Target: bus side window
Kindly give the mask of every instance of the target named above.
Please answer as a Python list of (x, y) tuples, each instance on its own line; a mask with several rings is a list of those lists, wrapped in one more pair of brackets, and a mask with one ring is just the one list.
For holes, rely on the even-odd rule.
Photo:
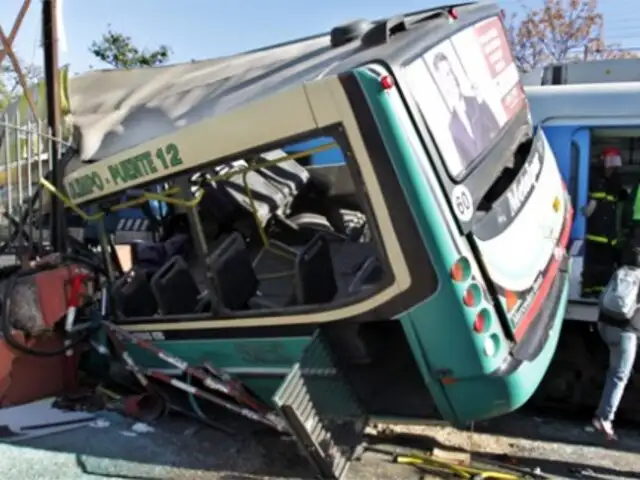
[(572, 141), (571, 145), (570, 156), (569, 177), (568, 188), (574, 210), (576, 209), (579, 195), (579, 177), (580, 147), (577, 142)]

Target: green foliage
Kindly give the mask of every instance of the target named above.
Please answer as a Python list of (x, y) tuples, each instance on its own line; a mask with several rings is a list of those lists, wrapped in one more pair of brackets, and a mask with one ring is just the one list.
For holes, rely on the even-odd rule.
[[(8, 104), (22, 94), (22, 89), (18, 75), (9, 59), (5, 58), (3, 62), (0, 66), (0, 111), (4, 110)], [(37, 65), (28, 63), (21, 61), (21, 68), (26, 80), (27, 85), (31, 85), (41, 80), (43, 76), (42, 68)]]
[(172, 51), (167, 45), (161, 45), (154, 50), (142, 50), (135, 46), (131, 37), (114, 31), (110, 28), (99, 41), (95, 41), (90, 45), (89, 50), (95, 57), (113, 67), (127, 69), (132, 68), (157, 66), (162, 65), (168, 62)]

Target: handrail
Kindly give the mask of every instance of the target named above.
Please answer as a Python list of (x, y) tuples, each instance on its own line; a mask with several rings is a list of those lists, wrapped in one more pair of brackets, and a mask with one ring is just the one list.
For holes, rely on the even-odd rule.
[[(163, 193), (143, 192), (141, 196), (112, 205), (108, 209), (92, 214), (87, 214), (65, 194), (58, 189), (43, 176), (39, 181), (45, 189), (55, 196), (67, 207), (87, 222), (102, 220), (107, 212), (113, 212), (141, 204), (152, 200), (159, 201), (185, 208), (196, 208), (204, 196), (204, 190), (201, 186), (195, 193), (194, 197), (189, 200), (173, 197), (181, 192), (181, 188), (177, 187), (166, 189)], [(219, 175), (209, 177), (206, 181), (213, 183), (223, 180), (227, 180), (237, 175), (242, 174), (242, 181), (250, 206), (250, 210), (259, 232), (263, 246), (277, 254), (289, 257), (290, 255), (270, 247), (269, 239), (259, 218), (253, 195), (247, 181), (247, 177), (250, 172), (291, 160), (295, 160), (337, 147), (337, 143), (333, 142), (328, 144), (316, 147), (300, 152), (264, 162), (249, 164), (245, 167), (234, 169)]]

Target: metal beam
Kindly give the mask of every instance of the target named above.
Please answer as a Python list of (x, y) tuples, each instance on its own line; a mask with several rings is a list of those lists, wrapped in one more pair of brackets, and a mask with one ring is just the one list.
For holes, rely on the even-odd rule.
[[(42, 13), (44, 62), (47, 99), (47, 107), (48, 123), (53, 139), (51, 143), (52, 171), (52, 183), (58, 189), (62, 188), (63, 170), (60, 166), (60, 148), (61, 128), (58, 50), (58, 34), (57, 29), (56, 0), (42, 0)], [(52, 196), (51, 213), (51, 244), (55, 251), (61, 252), (66, 251), (66, 244), (64, 206), (57, 197)]]

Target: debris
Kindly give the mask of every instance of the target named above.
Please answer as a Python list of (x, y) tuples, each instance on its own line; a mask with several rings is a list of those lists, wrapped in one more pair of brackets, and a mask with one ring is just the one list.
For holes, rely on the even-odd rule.
[(141, 422), (137, 422), (131, 427), (132, 431), (136, 432), (137, 433), (151, 433), (155, 431), (155, 429), (147, 424)]
[(84, 412), (63, 411), (54, 407), (55, 398), (50, 398), (18, 406), (0, 409), (0, 439), (10, 442), (44, 436), (86, 426), (95, 420), (95, 415)]
[(434, 448), (431, 453), (431, 456), (435, 459), (457, 464), (460, 465), (470, 465), (471, 461), (471, 455), (467, 452), (461, 451), (447, 450), (436, 448)]
[(131, 431), (121, 431), (120, 433), (125, 436), (130, 437), (136, 437), (139, 435), (135, 432)]
[(89, 424), (90, 427), (95, 428), (106, 428), (110, 426), (110, 422), (105, 419), (99, 418)]
[(123, 402), (123, 410), (126, 415), (144, 422), (153, 422), (165, 416), (168, 412), (168, 407), (167, 403), (163, 397), (156, 393), (145, 393), (125, 398)]
[(437, 459), (430, 455), (418, 454), (412, 454), (408, 455), (397, 455), (393, 458), (394, 463), (414, 465), (417, 469), (442, 473), (446, 472), (455, 474), (464, 478), (478, 479), (489, 478), (504, 480), (519, 480), (521, 475), (503, 471), (494, 471), (486, 470), (486, 467), (478, 468), (471, 466), (463, 465), (450, 461)]
[[(124, 362), (127, 368), (137, 379), (140, 384), (152, 395), (158, 393), (148, 379), (153, 379), (215, 404), (253, 421), (262, 423), (280, 432), (287, 432), (288, 428), (282, 419), (278, 416), (274, 416), (271, 407), (256, 399), (244, 387), (242, 383), (224, 371), (207, 364), (202, 368), (191, 367), (188, 362), (170, 353), (160, 349), (149, 342), (140, 340), (126, 330), (108, 321), (102, 321), (103, 325), (107, 328), (107, 333), (120, 360)], [(128, 353), (124, 344), (125, 340), (151, 353), (160, 359), (178, 369), (184, 374), (199, 380), (207, 390), (195, 386), (172, 377), (163, 372), (156, 370), (143, 370), (135, 363)], [(136, 412), (141, 409), (132, 404), (131, 411)], [(229, 397), (234, 400), (230, 401), (224, 397)]]

